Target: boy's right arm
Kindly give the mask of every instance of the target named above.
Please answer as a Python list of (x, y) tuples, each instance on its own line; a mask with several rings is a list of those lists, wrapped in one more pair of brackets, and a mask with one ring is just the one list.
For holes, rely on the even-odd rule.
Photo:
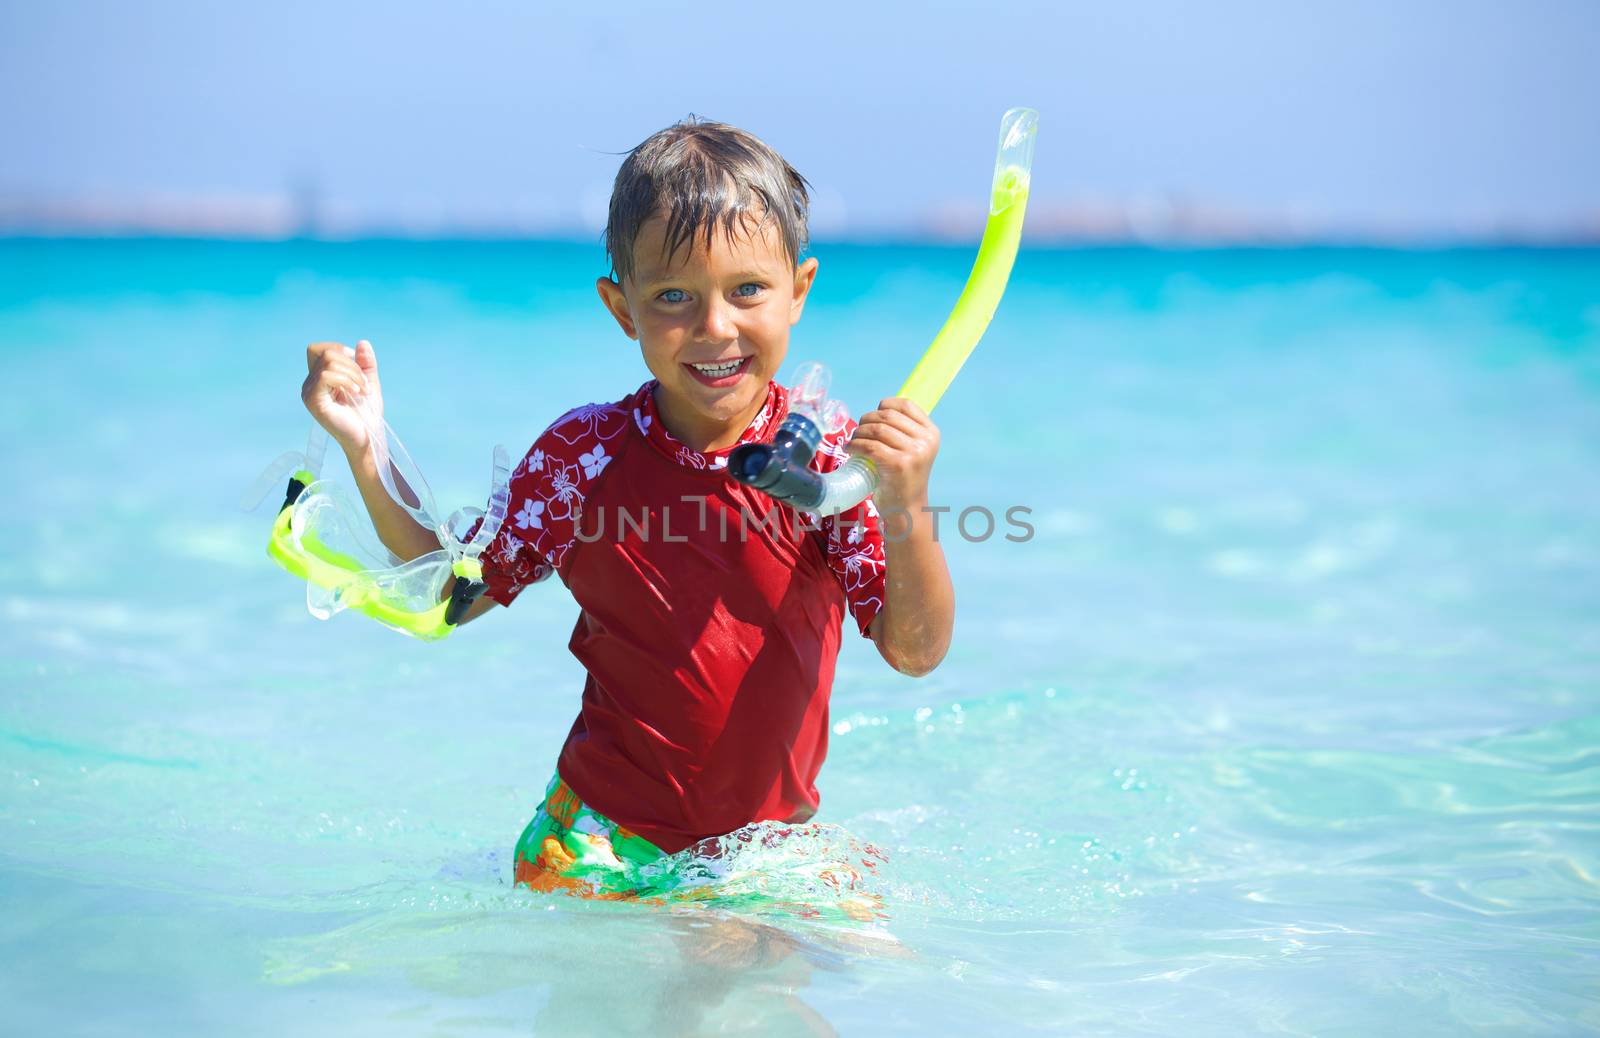
[[(408, 512), (392, 499), (383, 483), (363, 406), (375, 424), (383, 415), (383, 403), (375, 353), (370, 343), (361, 339), (353, 352), (339, 342), (315, 342), (307, 348), (308, 374), (302, 386), (302, 400), (313, 417), (344, 451), (366, 508), (381, 542), (405, 562), (440, 548), (436, 534), (415, 521)], [(497, 604), (487, 596), (481, 596), (467, 611), (457, 625), (470, 622)], [(454, 576), (442, 587), (441, 600), (449, 597), (455, 580)], [(406, 485), (398, 470), (391, 473), (398, 488)]]
[(374, 425), (384, 414), (375, 353), (370, 343), (362, 339), (353, 351), (337, 342), (315, 342), (307, 348), (308, 374), (302, 386), (302, 399), (308, 411), (344, 451), (363, 500), (381, 542), (398, 557), (407, 561), (439, 548), (437, 536), (417, 522), (388, 494), (379, 472), (376, 454), (369, 435), (366, 411)]

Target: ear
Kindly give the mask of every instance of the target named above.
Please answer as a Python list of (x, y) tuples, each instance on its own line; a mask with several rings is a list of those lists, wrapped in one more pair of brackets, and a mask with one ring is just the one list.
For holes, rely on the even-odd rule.
[(602, 301), (607, 310), (616, 321), (625, 335), (632, 339), (638, 339), (637, 328), (628, 302), (620, 284), (609, 277), (599, 277), (596, 286)]
[(791, 327), (799, 321), (809, 292), (814, 280), (818, 267), (818, 260), (813, 257), (807, 259), (796, 268), (789, 323)]

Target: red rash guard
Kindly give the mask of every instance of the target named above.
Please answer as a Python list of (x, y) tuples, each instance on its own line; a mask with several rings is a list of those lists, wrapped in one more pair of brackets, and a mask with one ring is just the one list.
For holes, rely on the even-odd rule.
[[(587, 805), (670, 853), (759, 820), (805, 821), (820, 803), (814, 783), (827, 749), (829, 696), (846, 608), (863, 634), (884, 601), (885, 557), (877, 513), (870, 500), (836, 519), (813, 520), (726, 476), (727, 450), (703, 453), (687, 447), (662, 428), (651, 382), (618, 403), (590, 405), (570, 411), (541, 435), (511, 476), (509, 516), (482, 557), (489, 597), (506, 606), (529, 584), (558, 573), (582, 608), (569, 647), (588, 672), (581, 709), (558, 760), (558, 774)], [(785, 389), (769, 382), (767, 400), (738, 442), (767, 440), (787, 413)], [(823, 441), (812, 467), (828, 472), (840, 464), (854, 423)]]

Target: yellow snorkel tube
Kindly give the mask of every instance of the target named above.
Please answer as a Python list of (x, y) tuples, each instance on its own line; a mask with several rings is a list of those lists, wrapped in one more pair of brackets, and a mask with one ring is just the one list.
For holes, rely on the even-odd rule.
[[(931, 413), (985, 332), (1002, 297), (1016, 257), (1029, 193), (1038, 112), (1024, 107), (1007, 110), (1001, 122), (999, 146), (993, 176), (989, 214), (976, 259), (965, 286), (948, 319), (898, 393)], [(869, 460), (853, 456), (832, 473), (820, 474), (807, 467), (823, 434), (837, 429), (843, 421), (842, 405), (827, 399), (827, 373), (819, 364), (803, 367), (791, 396), (791, 411), (771, 443), (742, 445), (731, 454), (727, 470), (733, 478), (803, 510), (823, 515), (845, 511), (869, 497), (876, 487), (878, 474)]]
[(987, 329), (1003, 295), (1018, 251), (1030, 186), (1032, 160), (1037, 126), (1037, 112), (1024, 107), (1009, 110), (1002, 119), (999, 146), (992, 187), (990, 210), (976, 260), (961, 295), (946, 322), (897, 395), (914, 401), (925, 411), (931, 413)]

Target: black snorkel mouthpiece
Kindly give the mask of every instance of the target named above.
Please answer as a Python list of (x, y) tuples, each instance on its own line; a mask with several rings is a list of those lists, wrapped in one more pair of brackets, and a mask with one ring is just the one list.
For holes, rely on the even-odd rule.
[(761, 491), (802, 511), (814, 511), (826, 494), (822, 475), (808, 467), (824, 434), (817, 423), (805, 415), (792, 412), (784, 420), (770, 443), (745, 444), (735, 448), (729, 456), (727, 471), (736, 481)]
[(457, 577), (451, 591), (450, 598), (443, 617), (444, 623), (453, 627), (459, 625), (468, 610), (487, 589), (487, 584), (482, 581), (468, 579), (464, 577)]
[(819, 515), (838, 514), (859, 504), (871, 494), (876, 482), (875, 470), (863, 459), (851, 457), (825, 475), (809, 467), (825, 435), (840, 433), (848, 426), (848, 409), (841, 401), (828, 398), (831, 376), (822, 364), (810, 362), (798, 366), (795, 383), (788, 394), (788, 412), (770, 443), (743, 444), (731, 452), (726, 470), (733, 479), (803, 512)]

